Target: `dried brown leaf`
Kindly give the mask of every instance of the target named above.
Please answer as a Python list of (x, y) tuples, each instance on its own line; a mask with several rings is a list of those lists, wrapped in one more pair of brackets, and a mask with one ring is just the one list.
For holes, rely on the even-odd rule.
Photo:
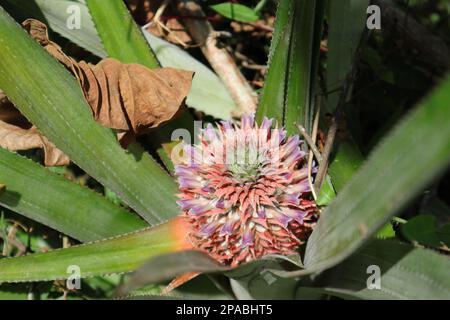
[(164, 68), (152, 70), (136, 64), (129, 64), (121, 73), (119, 77), (119, 85), (120, 93), (123, 99), (124, 106), (129, 116), (135, 133), (146, 132), (148, 129), (156, 127), (169, 120), (176, 114), (188, 94), (191, 84), (193, 73), (171, 68)]
[(69, 158), (58, 149), (34, 127), (26, 129), (0, 120), (0, 147), (13, 151), (26, 150), (40, 148), (44, 149), (45, 155), (45, 166), (55, 166), (66, 165), (70, 162)]
[[(105, 59), (94, 65), (82, 61), (78, 62), (65, 54), (57, 44), (49, 40), (47, 26), (42, 22), (32, 19), (28, 19), (23, 22), (23, 26), (32, 37), (51, 55), (67, 68), (75, 77), (79, 83), (96, 121), (106, 127), (116, 130), (118, 139), (124, 147), (133, 142), (136, 136), (156, 127), (169, 120), (178, 112), (184, 101), (191, 86), (193, 73), (169, 68), (164, 68), (152, 70), (137, 64), (125, 64), (113, 59)], [(70, 161), (68, 157), (34, 127), (14, 106), (0, 90), (0, 147), (13, 151), (43, 148), (45, 155), (45, 166), (67, 165)]]
[(29, 129), (24, 129), (18, 126), (12, 125), (7, 123), (3, 121), (0, 121), (0, 146), (11, 151), (23, 150), (27, 150), (36, 148), (40, 148), (42, 146), (42, 142), (40, 138), (40, 135), (37, 129), (33, 127)]
[(28, 150), (38, 148), (44, 149), (45, 158), (44, 162), (46, 166), (58, 166), (70, 164), (70, 159), (60, 150), (55, 147), (49, 140), (40, 133), (38, 129), (31, 124), (14, 106), (7, 98), (1, 90), (0, 93), (0, 147), (7, 149), (11, 151)]
[(87, 101), (91, 108), (95, 120), (104, 126), (116, 130), (120, 141), (123, 146), (128, 145), (136, 136), (156, 127), (169, 120), (180, 110), (191, 86), (193, 73), (186, 71), (169, 68), (150, 69), (138, 64), (124, 64), (112, 58), (104, 59), (95, 65), (90, 64), (83, 61), (77, 62), (73, 59), (65, 55), (59, 46), (48, 39), (47, 27), (37, 20), (29, 19), (24, 22), (25, 29), (53, 56), (70, 70), (79, 82)]
[(42, 146), (44, 150), (45, 156), (44, 162), (45, 166), (61, 166), (70, 164), (70, 158), (59, 149), (50, 141), (45, 137), (46, 136), (41, 135)]
[(37, 20), (33, 19), (28, 19), (24, 21), (23, 20), (22, 25), (32, 38), (36, 40), (47, 52), (55, 58), (67, 68), (74, 73), (75, 72), (74, 65), (76, 61), (65, 54), (62, 50), (60, 46), (50, 40), (49, 39), (47, 26), (43, 23)]
[(193, 73), (170, 68), (164, 68), (152, 70), (137, 64), (124, 64), (114, 59), (107, 58), (94, 65), (81, 62), (75, 65), (77, 78), (82, 88), (87, 101), (91, 107), (94, 119), (102, 125), (116, 130), (120, 133), (127, 132), (118, 136), (123, 145), (127, 145), (124, 141), (124, 137), (130, 137), (143, 134), (169, 120), (179, 111), (190, 89)]

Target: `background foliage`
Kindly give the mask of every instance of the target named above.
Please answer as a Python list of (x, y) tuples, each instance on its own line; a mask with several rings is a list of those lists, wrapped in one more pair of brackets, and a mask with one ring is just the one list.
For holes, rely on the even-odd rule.
[[(118, 287), (128, 282), (131, 296), (142, 295), (151, 298), (158, 294), (171, 277), (189, 271), (209, 272), (178, 288), (171, 294), (186, 298), (407, 299), (450, 299), (450, 174), (448, 167), (450, 152), (450, 80), (447, 76), (450, 38), (450, 4), (446, 1), (365, 1), (285, 0), (276, 5), (276, 1), (205, 1), (202, 7), (215, 30), (223, 31), (220, 40), (254, 90), (261, 94), (256, 118), (273, 117), (292, 134), (297, 133), (299, 123), (311, 134), (315, 113), (320, 109), (318, 144), (322, 151), (333, 118), (339, 127), (329, 160), (328, 173), (318, 199), (322, 209), (320, 220), (309, 240), (301, 259), (272, 257), (229, 271), (194, 253), (173, 253), (176, 242), (171, 236), (171, 222), (165, 222), (179, 213), (170, 157), (170, 135), (175, 128), (186, 128), (193, 133), (192, 120), (207, 122), (231, 118), (237, 109), (235, 102), (198, 47), (175, 41), (167, 33), (157, 34), (148, 26), (161, 2), (138, 1), (66, 0), (0, 1), (0, 88), (23, 115), (73, 160), (69, 166), (44, 168), (42, 150), (32, 150), (15, 153), (0, 148), (0, 203), (1, 207), (0, 238), (0, 299), (77, 299), (110, 298)], [(44, 21), (50, 28), (50, 38), (72, 57), (94, 63), (107, 56), (152, 67), (169, 66), (195, 71), (193, 85), (186, 102), (189, 109), (165, 125), (144, 136), (126, 150), (120, 147), (112, 131), (94, 122), (86, 102), (74, 78), (15, 23), (31, 17)], [(77, 261), (90, 278), (83, 279), (82, 290), (70, 291), (65, 287), (66, 267), (72, 261)], [(365, 25), (368, 2), (382, 7), (382, 30), (368, 31)], [(368, 290), (366, 286), (369, 265), (380, 265), (382, 290)], [(80, 7), (82, 29), (66, 28), (67, 7), (74, 4)], [(174, 6), (162, 15), (164, 23), (174, 17), (182, 22)], [(134, 276), (119, 273), (139, 269)], [(277, 281), (268, 283), (267, 274)]]

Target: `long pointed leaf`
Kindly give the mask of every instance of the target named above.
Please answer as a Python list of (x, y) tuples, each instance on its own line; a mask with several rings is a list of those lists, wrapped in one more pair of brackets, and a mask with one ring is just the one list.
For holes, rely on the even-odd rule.
[[(414, 247), (394, 241), (384, 240), (374, 240), (340, 265), (324, 273), (317, 281), (320, 293), (329, 294), (344, 298), (359, 299), (450, 299), (450, 259), (430, 250)], [(377, 267), (380, 271), (379, 286), (369, 289), (367, 283), (374, 284), (373, 280), (368, 278), (373, 274)], [(297, 293), (301, 294), (302, 288), (300, 287)]]
[(178, 251), (185, 248), (185, 243), (176, 235), (181, 221), (174, 219), (166, 223), (141, 231), (110, 239), (53, 251), (46, 253), (38, 253), (20, 257), (0, 259), (0, 283), (7, 282), (43, 281), (61, 279), (65, 279), (73, 274), (67, 271), (69, 266), (79, 266), (80, 278), (117, 273), (128, 272), (134, 270), (150, 258), (156, 255)]
[(316, 76), (324, 6), (324, 1), (320, 0), (308, 1), (288, 0), (279, 2), (279, 7), (277, 11), (277, 19), (269, 57), (269, 68), (261, 101), (257, 111), (257, 117), (260, 121), (264, 116), (273, 117), (286, 127), (289, 134), (297, 133), (297, 124), (302, 124), (310, 131), (313, 113), (312, 108), (312, 98)]
[(352, 69), (356, 53), (361, 37), (366, 26), (366, 13), (370, 0), (342, 0), (340, 1), (328, 1), (328, 16), (329, 32), (328, 39), (327, 68), (325, 73), (327, 88), (326, 108), (327, 112), (333, 112), (339, 101), (342, 91), (342, 87)]
[(155, 68), (159, 67), (159, 63), (151, 48), (148, 44), (143, 36), (141, 31), (134, 21), (123, 0), (86, 0), (88, 7), (100, 37), (107, 52), (110, 57), (115, 58), (125, 63), (138, 63), (151, 68)]
[[(319, 276), (312, 279), (308, 277), (301, 277), (300, 279), (284, 278), (289, 272), (275, 269), (270, 265), (265, 266), (266, 270), (260, 270), (255, 274), (249, 274), (245, 280), (240, 279), (240, 292), (244, 292), (249, 299), (278, 299), (282, 298), (291, 299), (320, 299), (327, 295), (336, 296), (345, 299), (450, 299), (450, 277), (448, 277), (450, 268), (450, 259), (446, 256), (437, 253), (427, 249), (418, 248), (396, 241), (375, 239), (337, 266), (326, 271)], [(379, 287), (368, 288), (368, 284), (379, 284)]]
[(302, 124), (310, 133), (312, 129), (312, 121), (314, 113), (313, 97), (319, 59), (319, 51), (322, 32), (322, 25), (324, 13), (324, 0), (307, 0), (301, 1), (295, 0), (296, 5), (295, 10), (291, 15), (294, 17), (293, 29), (293, 33), (290, 45), (289, 63), (288, 70), (288, 82), (286, 90), (286, 99), (284, 124), (289, 134), (298, 133), (297, 125)]
[[(325, 72), (327, 97), (324, 104), (326, 112), (333, 113), (337, 106), (341, 97), (346, 94), (343, 89), (355, 63), (356, 52), (365, 28), (366, 16), (366, 12), (369, 2), (368, 0), (346, 0), (342, 1), (328, 1), (328, 19), (329, 27), (327, 61), (327, 67)], [(329, 166), (329, 173), (332, 178), (334, 188), (339, 192), (357, 170), (363, 161), (362, 155), (352, 137), (349, 136), (345, 139), (339, 138), (336, 144), (333, 158)]]
[(29, 160), (18, 155), (0, 148), (0, 180), (8, 185), (8, 189), (0, 195), (0, 205), (1, 205), (83, 242), (97, 240), (133, 231), (145, 227), (147, 223), (123, 209), (116, 206), (105, 198), (91, 190), (80, 186), (52, 172)]
[(216, 261), (205, 253), (200, 251), (192, 250), (186, 250), (186, 251), (175, 253), (171, 253), (155, 257), (151, 259), (138, 268), (129, 281), (116, 290), (116, 296), (125, 296), (131, 291), (149, 284), (153, 284), (170, 279), (185, 273), (196, 273), (215, 272), (228, 270), (229, 268), (222, 266)]
[(17, 23), (10, 18), (4, 10), (0, 8), (0, 44), (2, 48), (0, 55), (0, 87), (14, 103), (21, 112), (76, 163), (93, 177), (114, 191), (150, 223), (156, 223), (177, 214), (178, 208), (175, 202), (176, 183), (164, 172), (162, 168), (143, 151), (136, 147), (131, 152), (123, 150), (118, 144), (112, 131), (95, 123), (79, 86), (66, 70), (51, 57), (34, 41), (26, 33)]
[[(289, 14), (294, 6), (293, 1), (279, 1), (276, 16), (275, 26), (268, 58), (268, 63), (269, 67), (265, 81), (265, 85), (263, 91), (256, 113), (256, 118), (260, 123), (265, 116), (277, 120), (279, 124), (283, 124), (284, 118), (285, 90), (287, 83), (285, 72), (288, 65), (288, 60), (290, 36), (292, 31), (290, 25)], [(271, 84), (271, 88), (269, 91), (269, 84)]]

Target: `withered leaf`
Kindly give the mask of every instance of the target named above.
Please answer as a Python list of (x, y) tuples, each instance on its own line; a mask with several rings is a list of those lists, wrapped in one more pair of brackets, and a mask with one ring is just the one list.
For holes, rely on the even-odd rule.
[[(45, 166), (53, 166), (66, 165), (70, 162), (69, 158), (58, 149), (34, 127), (28, 128), (23, 128), (19, 126), (8, 123), (4, 121), (0, 120), (0, 147), (7, 149), (11, 151), (28, 150), (38, 148), (43, 148), (45, 155)], [(0, 113), (1, 115), (3, 109), (1, 107)]]
[[(136, 136), (156, 127), (169, 120), (178, 112), (184, 101), (191, 86), (193, 73), (186, 71), (169, 68), (163, 68), (152, 70), (137, 64), (124, 64), (114, 59), (105, 59), (94, 65), (82, 61), (78, 62), (64, 53), (60, 47), (49, 39), (47, 26), (42, 22), (32, 19), (27, 19), (22, 24), (29, 34), (51, 55), (67, 68), (75, 77), (79, 83), (96, 121), (106, 127), (116, 130), (119, 141), (125, 147), (134, 140)], [(0, 147), (13, 151), (43, 148), (45, 153), (45, 165), (49, 166), (58, 165), (65, 165), (69, 163), (69, 158), (34, 127), (28, 121), (13, 105), (0, 90)]]
[(27, 150), (36, 148), (40, 148), (42, 144), (39, 133), (37, 129), (33, 127), (29, 129), (24, 129), (18, 126), (12, 125), (7, 123), (3, 121), (0, 121), (0, 146), (11, 151), (23, 150)]
[(0, 92), (0, 146), (11, 151), (26, 150), (38, 148), (44, 149), (45, 159), (44, 161), (46, 166), (57, 166), (69, 164), (70, 160), (62, 151), (58, 149), (45, 137), (41, 134), (37, 128), (32, 126), (28, 121), (14, 106), (7, 98), (1, 90)]
[(115, 129), (124, 147), (135, 138), (134, 137), (160, 125), (169, 120), (177, 113), (183, 104), (191, 86), (193, 74), (192, 72), (170, 68), (149, 69), (139, 64), (124, 64), (112, 58), (104, 59), (95, 65), (90, 64), (83, 61), (77, 62), (64, 54), (59, 46), (48, 39), (47, 27), (37, 20), (29, 19), (24, 22), (25, 29), (53, 56), (70, 70), (79, 82), (94, 117), (96, 121), (106, 127)]
[(59, 149), (50, 141), (44, 136), (42, 135), (41, 134), (42, 146), (44, 149), (45, 157), (44, 162), (45, 166), (61, 166), (70, 164), (70, 158)]

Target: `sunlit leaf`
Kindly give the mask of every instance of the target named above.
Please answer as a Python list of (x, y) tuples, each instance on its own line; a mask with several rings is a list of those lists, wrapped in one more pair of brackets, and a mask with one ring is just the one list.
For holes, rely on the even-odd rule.
[(317, 199), (316, 200), (317, 205), (321, 206), (325, 206), (329, 205), (336, 196), (336, 194), (333, 188), (330, 177), (327, 176), (322, 186), (319, 194)]
[(233, 20), (245, 22), (253, 22), (259, 19), (259, 17), (255, 10), (244, 5), (230, 2), (226, 2), (214, 5), (211, 5), (210, 8), (223, 16)]
[(450, 79), (447, 79), (433, 94), (401, 122), (372, 153), (370, 157), (340, 194), (322, 214), (318, 224), (308, 242), (305, 258), (305, 268), (312, 270), (318, 270), (327, 268), (341, 261), (357, 249), (379, 229), (390, 217), (396, 213), (424, 187), (431, 179), (445, 168), (450, 159), (450, 142), (446, 137), (450, 132), (450, 128), (446, 120), (450, 114)]
[(109, 56), (117, 59), (124, 63), (138, 63), (150, 68), (158, 68), (159, 64), (149, 45), (145, 40), (140, 29), (136, 24), (124, 3), (122, 0), (110, 0), (106, 1), (100, 0), (86, 0), (90, 13), (95, 24), (96, 29)]
[(395, 231), (391, 222), (388, 222), (377, 232), (376, 237), (380, 239), (386, 239), (395, 237), (396, 235)]
[(183, 238), (178, 236), (179, 220), (175, 219), (148, 229), (109, 239), (76, 246), (60, 250), (55, 250), (44, 253), (38, 253), (14, 258), (0, 259), (0, 282), (46, 281), (60, 279), (67, 279), (72, 273), (70, 266), (75, 266), (74, 270), (80, 270), (80, 278), (118, 273), (129, 272), (134, 270), (152, 257), (158, 255), (183, 250), (186, 245)]

